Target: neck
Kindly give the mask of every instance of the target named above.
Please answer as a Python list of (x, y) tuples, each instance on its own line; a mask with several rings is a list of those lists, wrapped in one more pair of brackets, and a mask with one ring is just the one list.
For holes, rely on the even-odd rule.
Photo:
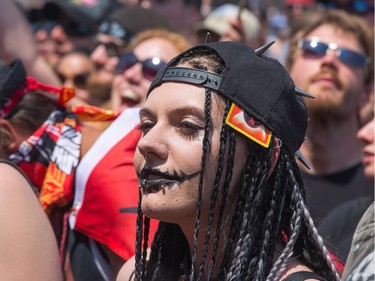
[[(215, 258), (215, 263), (211, 277), (215, 277), (219, 273), (224, 253), (226, 243), (229, 238), (231, 219), (234, 213), (234, 205), (229, 203), (229, 208), (224, 212), (220, 229), (220, 238), (214, 254), (214, 242), (217, 231), (217, 215), (213, 220), (209, 242), (206, 246), (207, 251), (204, 265), (203, 266), (203, 280), (207, 280), (210, 269), (210, 265), (213, 258)], [(200, 229), (197, 240), (196, 253), (196, 257), (194, 263), (194, 270), (196, 277), (201, 270), (200, 270), (202, 259), (204, 255), (205, 245), (205, 240), (208, 229), (207, 223), (208, 219), (208, 211), (207, 209), (202, 212), (200, 220)], [(194, 241), (195, 219), (193, 224), (179, 224), (182, 230), (189, 243), (190, 253), (193, 253), (194, 247)], [(219, 213), (218, 207), (215, 210), (215, 214)]]
[(310, 123), (307, 133), (308, 141), (302, 145), (300, 150), (305, 158), (311, 165), (310, 171), (301, 165), (299, 167), (307, 173), (319, 175), (333, 173), (341, 171), (351, 167), (361, 162), (362, 156), (362, 146), (356, 137), (358, 129), (358, 123), (353, 117), (353, 120), (346, 120), (345, 122), (339, 123), (323, 124), (325, 125)]

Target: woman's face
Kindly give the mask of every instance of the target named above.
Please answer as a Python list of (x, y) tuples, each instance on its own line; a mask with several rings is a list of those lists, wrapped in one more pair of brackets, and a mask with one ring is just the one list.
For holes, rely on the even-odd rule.
[[(126, 69), (125, 68), (121, 74), (116, 74), (112, 83), (111, 102), (113, 110), (121, 112), (130, 107), (139, 107), (143, 105), (146, 98), (147, 92), (153, 78), (150, 79), (145, 73), (146, 68), (143, 68), (142, 63), (136, 63)], [(155, 37), (155, 38), (146, 39), (137, 45), (132, 52), (139, 62), (143, 62), (153, 58), (157, 58), (164, 63), (166, 63), (179, 53), (178, 51), (172, 42), (164, 38)]]
[[(149, 188), (142, 188), (142, 210), (146, 216), (169, 222), (191, 224), (195, 222), (198, 194), (199, 174), (201, 170), (202, 148), (202, 142), (204, 135), (205, 118), (204, 111), (205, 92), (204, 88), (187, 84), (170, 82), (163, 84), (152, 91), (140, 112), (142, 136), (138, 144), (135, 156), (135, 166), (140, 184), (142, 183)], [(207, 156), (203, 193), (202, 215), (208, 210), (219, 153), (219, 142), (225, 103), (213, 93), (209, 140), (210, 144)], [(245, 144), (241, 142), (241, 145), (237, 145), (235, 166), (232, 183), (237, 186), (245, 159), (244, 154)]]

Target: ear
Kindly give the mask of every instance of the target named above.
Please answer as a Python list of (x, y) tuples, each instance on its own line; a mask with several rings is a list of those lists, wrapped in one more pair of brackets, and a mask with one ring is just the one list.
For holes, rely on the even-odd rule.
[(10, 154), (16, 151), (21, 143), (21, 139), (15, 128), (8, 120), (4, 119), (0, 119), (0, 144), (4, 150), (8, 152)]
[(280, 139), (278, 138), (274, 138), (273, 145), (274, 149), (273, 151), (271, 164), (270, 168), (268, 172), (268, 178), (271, 175), (278, 161), (280, 154), (280, 149), (282, 145), (282, 143)]
[(364, 90), (360, 96), (359, 104), (360, 108), (364, 107), (371, 99), (374, 94), (374, 82), (373, 82), (370, 84), (365, 86)]

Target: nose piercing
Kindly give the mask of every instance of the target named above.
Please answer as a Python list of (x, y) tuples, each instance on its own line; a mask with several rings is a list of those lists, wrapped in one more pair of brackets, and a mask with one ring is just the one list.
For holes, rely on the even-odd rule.
[(148, 152), (145, 156), (144, 154), (144, 158), (146, 161), (150, 160), (150, 157)]

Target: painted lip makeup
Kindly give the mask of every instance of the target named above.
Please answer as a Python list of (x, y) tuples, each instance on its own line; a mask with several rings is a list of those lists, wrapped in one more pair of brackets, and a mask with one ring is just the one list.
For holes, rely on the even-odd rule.
[(172, 174), (167, 171), (162, 173), (159, 169), (148, 167), (144, 167), (138, 175), (139, 181), (139, 187), (146, 193), (150, 193), (153, 191), (157, 191), (161, 188), (168, 187), (170, 190), (174, 184), (178, 185), (185, 181), (195, 177), (195, 176), (199, 175), (200, 171), (191, 174), (187, 174), (180, 172), (174, 171)]

